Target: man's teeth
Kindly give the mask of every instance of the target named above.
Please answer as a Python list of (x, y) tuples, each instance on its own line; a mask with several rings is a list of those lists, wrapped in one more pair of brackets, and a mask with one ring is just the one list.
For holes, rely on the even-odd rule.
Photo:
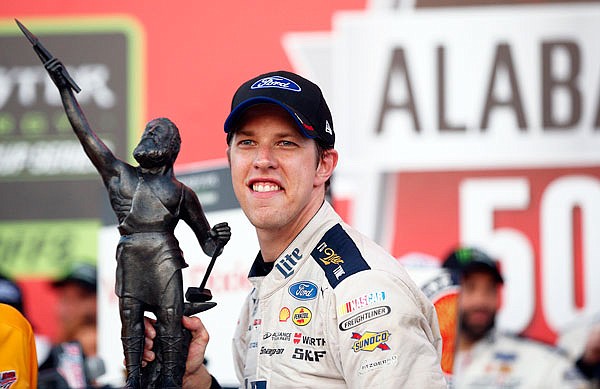
[(264, 184), (260, 183), (262, 184), (253, 184), (253, 190), (257, 192), (267, 192), (280, 190), (280, 186), (273, 184)]

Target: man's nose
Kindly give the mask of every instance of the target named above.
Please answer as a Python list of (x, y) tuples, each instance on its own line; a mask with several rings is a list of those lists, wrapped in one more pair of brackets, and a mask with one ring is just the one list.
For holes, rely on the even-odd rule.
[(254, 162), (255, 167), (260, 168), (269, 168), (276, 167), (276, 159), (272, 149), (266, 146), (260, 146), (257, 150), (255, 157)]

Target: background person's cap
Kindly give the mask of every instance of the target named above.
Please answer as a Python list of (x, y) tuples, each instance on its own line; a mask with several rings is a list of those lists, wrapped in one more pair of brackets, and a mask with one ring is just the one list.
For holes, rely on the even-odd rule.
[(331, 113), (320, 88), (312, 82), (294, 73), (283, 71), (276, 71), (257, 76), (241, 85), (236, 92), (232, 101), (231, 111), (225, 122), (224, 127), (228, 143), (235, 129), (236, 124), (246, 110), (254, 105), (268, 103), (279, 105), (291, 115), (303, 135), (316, 140), (325, 149), (334, 148), (335, 138)]
[(5, 276), (0, 276), (0, 303), (2, 303), (13, 306), (16, 309), (23, 313), (23, 296), (22, 292), (20, 288), (16, 283), (9, 279), (4, 277)]
[(462, 276), (469, 273), (477, 271), (484, 271), (492, 274), (498, 283), (503, 284), (503, 278), (500, 273), (497, 262), (485, 253), (477, 248), (464, 247), (456, 249), (449, 254), (443, 263), (443, 267), (455, 272)]
[(93, 292), (96, 292), (97, 286), (97, 271), (96, 267), (90, 264), (85, 263), (74, 265), (71, 271), (62, 278), (57, 280), (58, 281), (53, 282), (53, 286), (59, 288), (69, 283), (75, 283)]

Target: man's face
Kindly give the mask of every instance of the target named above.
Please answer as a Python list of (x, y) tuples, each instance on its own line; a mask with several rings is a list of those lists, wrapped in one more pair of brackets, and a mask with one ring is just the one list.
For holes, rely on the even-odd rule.
[(465, 336), (472, 341), (476, 341), (482, 338), (493, 328), (495, 321), (495, 317), (499, 304), (498, 285), (492, 274), (485, 272), (472, 272), (464, 276), (461, 282), (461, 288), (459, 300), (460, 324), (461, 336)]
[(135, 149), (133, 154), (135, 159), (142, 167), (149, 168), (163, 166), (169, 162), (170, 154), (170, 149), (171, 131), (166, 124), (153, 120), (147, 125), (138, 145)]
[(61, 341), (66, 341), (73, 340), (76, 332), (79, 327), (87, 323), (96, 323), (97, 302), (95, 294), (75, 283), (69, 282), (62, 286), (57, 290), (58, 294), (58, 298), (57, 311), (59, 323), (59, 336)]
[(228, 154), (231, 170), (233, 187), (237, 198), (245, 214), (258, 231), (270, 231), (291, 239), (301, 230), (320, 207), (324, 197), (324, 184), (331, 174), (337, 161), (337, 151), (327, 150), (323, 159), (319, 160), (315, 141), (304, 137), (298, 130), (290, 115), (280, 107), (273, 105), (258, 105), (249, 109), (241, 120), (228, 149)]

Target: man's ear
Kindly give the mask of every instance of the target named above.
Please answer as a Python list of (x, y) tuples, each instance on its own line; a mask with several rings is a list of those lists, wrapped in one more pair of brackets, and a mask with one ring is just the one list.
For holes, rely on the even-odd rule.
[(325, 183), (331, 176), (337, 164), (338, 158), (338, 154), (337, 150), (333, 149), (328, 149), (323, 151), (323, 155), (318, 164), (314, 182), (315, 186), (318, 186)]

